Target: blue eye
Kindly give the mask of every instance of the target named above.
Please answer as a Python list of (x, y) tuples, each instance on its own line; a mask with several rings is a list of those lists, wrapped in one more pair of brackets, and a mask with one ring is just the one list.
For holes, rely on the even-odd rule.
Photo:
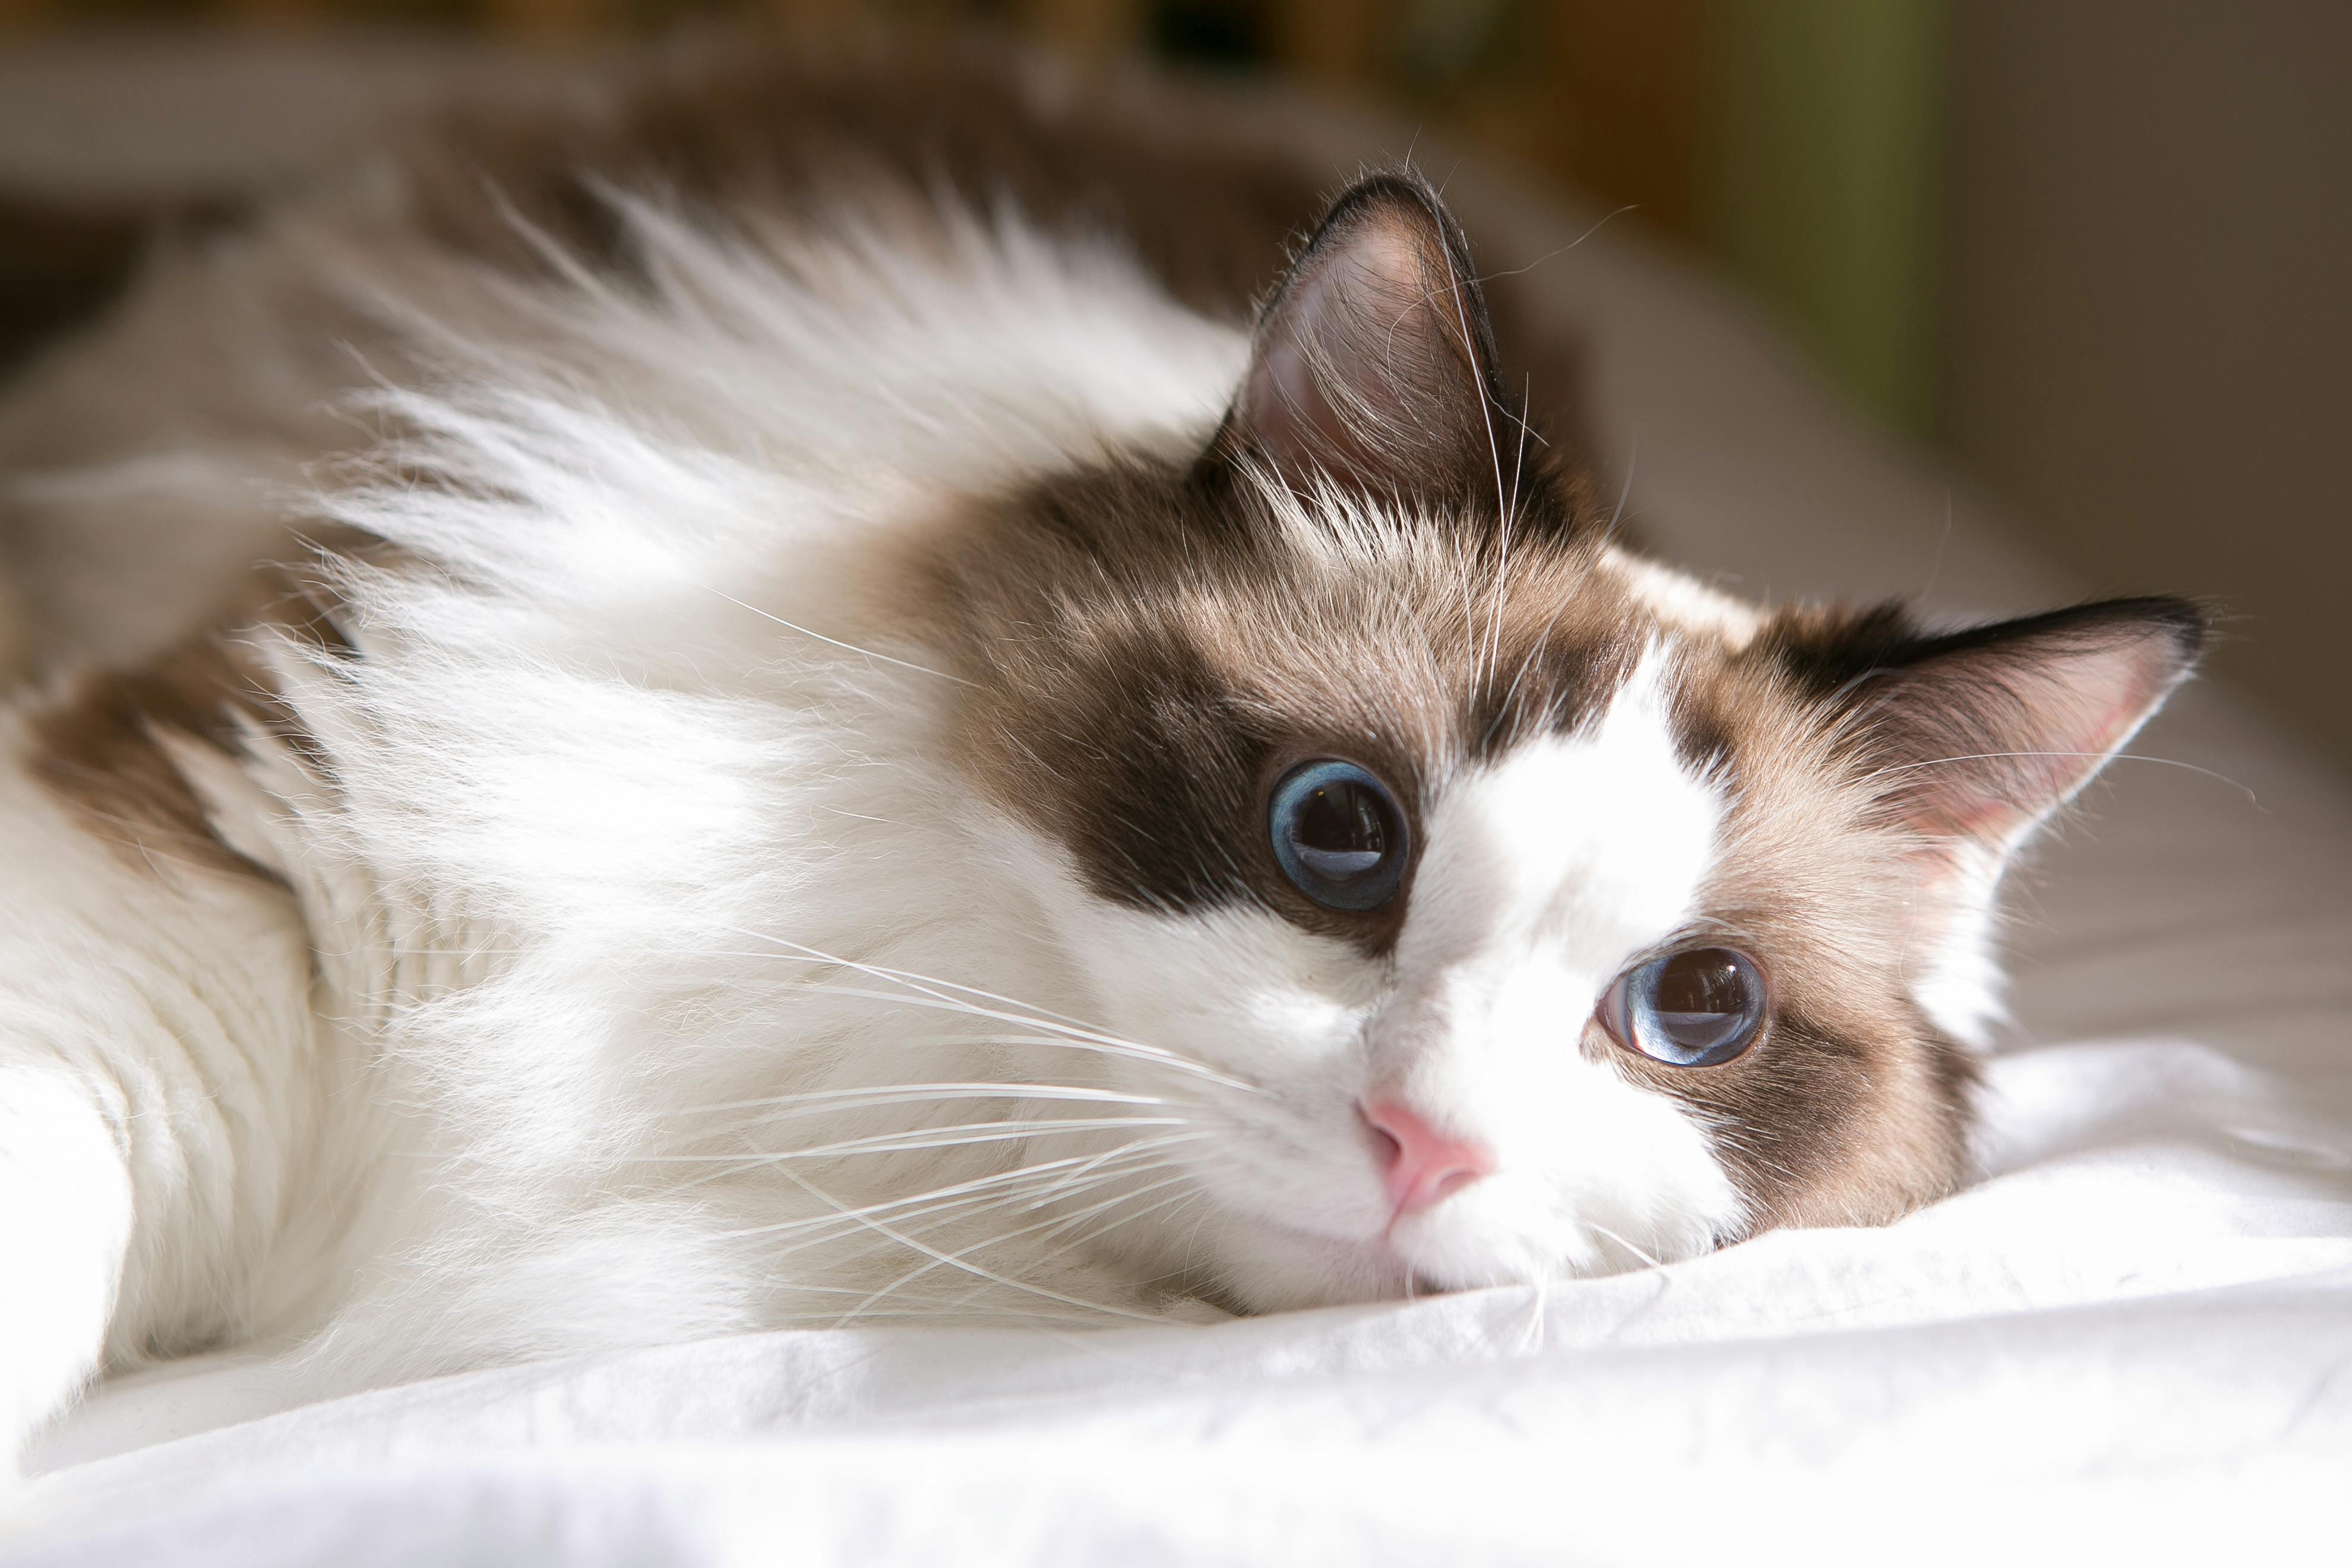
[(1328, 760), (1307, 763), (1285, 774), (1272, 792), (1268, 828), (1276, 858), (1288, 879), (1310, 899), (1334, 909), (1360, 911), (1375, 910), (1391, 900), (1401, 883), (1409, 852), (1404, 817), (1389, 789), (1368, 771), (1351, 763)]
[(1728, 1061), (1744, 1052), (1760, 1034), (1766, 1015), (1766, 984), (1759, 968), (1744, 954), (1727, 947), (1691, 949), (1650, 961), (1621, 974), (1603, 999), (1600, 1016), (1604, 1026), (1620, 1044), (1664, 1064), (1680, 1067), (1707, 1067)]

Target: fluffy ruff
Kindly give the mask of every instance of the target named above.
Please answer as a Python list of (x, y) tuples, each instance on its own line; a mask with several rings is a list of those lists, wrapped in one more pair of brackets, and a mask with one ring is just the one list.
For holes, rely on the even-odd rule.
[[(1045, 242), (1009, 217), (933, 216), (916, 243), (869, 217), (817, 244), (778, 234), (714, 237), (629, 203), (646, 281), (622, 289), (578, 274), (553, 291), (475, 279), (509, 330), (491, 337), (410, 314), (400, 324), (437, 345), (438, 390), (383, 391), (367, 401), (391, 434), (369, 466), (317, 498), (324, 514), (396, 548), (400, 565), (339, 564), (340, 623), (357, 658), (275, 649), (302, 744), (253, 730), (241, 770), (196, 762), (224, 837), (295, 886), (310, 929), (351, 939), (320, 948), (320, 1010), (358, 1079), (325, 1145), (347, 1163), (336, 1189), (370, 1194), (338, 1247), (359, 1280), (308, 1353), (337, 1382), (763, 1327), (830, 1325), (908, 1316), (1097, 1321), (1162, 1310), (1161, 1292), (1088, 1277), (1081, 1244), (1170, 1200), (1170, 1157), (1192, 1132), (1188, 1091), (1213, 1071), (1072, 1016), (1073, 986), (1007, 868), (997, 814), (961, 785), (942, 751), (950, 676), (925, 668), (887, 568), (958, 508), (1027, 471), (1143, 443), (1203, 441), (1247, 350), (1242, 335), (1175, 309), (1117, 250)], [(247, 1330), (295, 1329), (315, 1301), (256, 1301)], [(1103, 1056), (1161, 1081), (1158, 1095), (1104, 1088)], [(1020, 1246), (1017, 1281), (995, 1255)]]

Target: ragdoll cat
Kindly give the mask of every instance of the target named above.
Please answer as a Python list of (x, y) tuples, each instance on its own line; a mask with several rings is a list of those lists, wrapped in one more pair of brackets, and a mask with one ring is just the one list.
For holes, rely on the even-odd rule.
[[(1463, 233), (1410, 170), (1369, 174), (1321, 210), (1277, 160), (1204, 150), (1034, 72), (907, 58), (879, 68), (704, 64), (505, 129), (448, 133), (154, 269), (107, 325), (52, 356), (0, 412), (16, 550), (110, 552), (121, 580), (55, 590), (48, 642), (96, 660), (14, 700), (0, 784), (0, 1440), (12, 1451), (100, 1368), (228, 1342), (302, 1356), (321, 1386), (732, 1330), (921, 1319), (1081, 1322), (1290, 1308), (1575, 1276), (1685, 1258), (1777, 1226), (1883, 1223), (1966, 1175), (1976, 1047), (1995, 1008), (1990, 934), (2003, 866), (2184, 678), (2203, 634), (2190, 605), (2137, 599), (1942, 635), (1894, 610), (1758, 609), (1626, 552), (1576, 464), (1528, 424)], [(58, 618), (85, 589), (156, 605), (270, 557), (227, 629), (158, 651), (141, 619)]]

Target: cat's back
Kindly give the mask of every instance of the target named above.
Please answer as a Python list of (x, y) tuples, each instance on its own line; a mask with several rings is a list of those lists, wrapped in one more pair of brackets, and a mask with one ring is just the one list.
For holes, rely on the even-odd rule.
[(355, 164), (158, 249), (107, 315), (0, 389), (0, 578), (15, 587), (11, 652), (21, 666), (131, 665), (175, 644), (236, 600), (247, 569), (300, 547), (302, 501), (331, 460), (380, 440), (381, 427), (351, 413), (354, 391), (445, 373), (414, 332), (421, 320), (457, 334), (509, 331), (514, 286), (638, 288), (649, 279), (625, 207), (641, 202), (722, 243), (748, 239), (772, 255), (859, 230), (872, 244), (914, 252), (943, 243), (946, 221), (1016, 215), (1038, 235), (1126, 254), (1188, 310), (1238, 324), (1276, 275), (1292, 238), (1315, 216), (1328, 172), (1217, 133), (1207, 99), (1141, 75), (1106, 78), (983, 37), (896, 32), (811, 44), (782, 37), (702, 38), (587, 72), (551, 100), (459, 104), (387, 140)]
[(442, 243), (522, 268), (536, 264), (530, 227), (593, 259), (625, 268), (610, 197), (616, 190), (673, 199), (716, 218), (820, 226), (908, 216), (911, 205), (1013, 210), (1051, 231), (1123, 243), (1183, 302), (1210, 315), (1243, 319), (1342, 174), (1219, 132), (1214, 90), (1124, 68), (1087, 69), (999, 41), (968, 35), (887, 33), (824, 42), (696, 40), (616, 73), (570, 107), (506, 114), (482, 106), (448, 115), (404, 151), (416, 224)]

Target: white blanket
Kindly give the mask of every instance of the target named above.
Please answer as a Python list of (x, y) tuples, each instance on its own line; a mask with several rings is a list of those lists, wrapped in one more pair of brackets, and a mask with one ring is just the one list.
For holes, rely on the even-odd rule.
[[(1617, 1278), (1192, 1328), (1062, 1333), (877, 1331), (766, 1335), (441, 1380), (293, 1409), (268, 1367), (224, 1361), (163, 1369), (106, 1387), (36, 1448), (40, 1522), (23, 1552), (38, 1563), (1530, 1563), (1881, 1558), (1906, 1562), (2352, 1553), (2352, 793), (2217, 688), (2185, 694), (2101, 787), (2016, 899), (2016, 1037), (1992, 1065), (1992, 1128), (1981, 1184), (1886, 1230), (1780, 1233), (1685, 1265)], [(1926, 594), (1943, 609), (2000, 613), (2062, 601), (2079, 589), (2015, 551), (2002, 521), (1918, 457), (1859, 428), (1738, 303), (1615, 226), (1569, 250), (1586, 217), (1465, 171), (1451, 190), (1496, 266), (1526, 264), (1594, 346), (1605, 458), (1631, 476), (1629, 514), (1671, 553), (1757, 595)], [(1335, 163), (1362, 145), (1331, 121)]]

